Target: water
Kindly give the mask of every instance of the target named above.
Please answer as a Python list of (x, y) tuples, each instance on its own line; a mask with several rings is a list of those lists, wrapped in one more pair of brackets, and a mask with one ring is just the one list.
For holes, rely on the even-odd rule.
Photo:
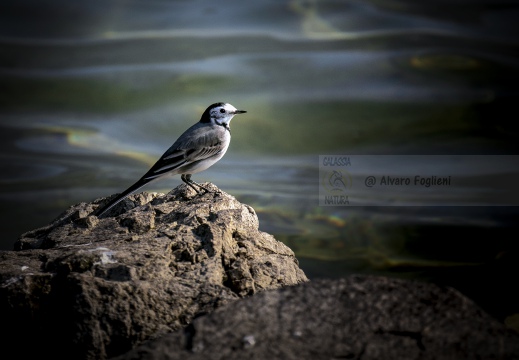
[[(0, 249), (10, 249), (20, 233), (48, 223), (69, 205), (122, 191), (140, 177), (186, 128), (198, 120), (204, 109), (213, 102), (225, 101), (249, 112), (231, 123), (233, 140), (225, 158), (207, 172), (195, 175), (196, 181), (210, 181), (257, 209), (261, 228), (292, 247), (309, 277), (341, 277), (351, 273), (372, 273), (438, 282), (457, 287), (500, 319), (519, 311), (513, 286), (518, 268), (517, 223), (518, 207), (475, 206), (431, 206), (425, 201), (410, 207), (389, 206), (318, 207), (319, 177), (319, 155), (515, 155), (519, 154), (517, 108), (519, 6), (510, 1), (453, 1), (432, 5), (400, 0), (251, 2), (225, 1), (213, 5), (200, 1), (153, 1), (107, 2), (31, 1), (3, 1), (0, 7), (0, 162), (0, 208), (3, 234)], [(167, 191), (181, 182), (176, 178), (152, 184), (146, 191)], [(453, 158), (444, 162), (444, 172), (455, 171), (459, 167)], [(461, 190), (456, 194), (462, 203), (471, 199)], [(511, 166), (510, 173), (517, 176), (517, 169)]]

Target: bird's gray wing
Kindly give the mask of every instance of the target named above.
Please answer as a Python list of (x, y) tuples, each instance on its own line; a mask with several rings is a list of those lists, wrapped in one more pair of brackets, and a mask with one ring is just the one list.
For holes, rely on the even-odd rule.
[(225, 149), (225, 145), (221, 138), (216, 135), (218, 130), (210, 126), (196, 127), (194, 126), (184, 133), (163, 155), (142, 178), (149, 180), (162, 176), (179, 168), (217, 155)]
[(179, 138), (162, 156), (150, 169), (144, 176), (122, 193), (112, 199), (107, 203), (97, 208), (94, 214), (101, 218), (113, 207), (123, 200), (130, 194), (136, 191), (148, 183), (170, 172), (177, 174), (176, 170), (184, 166), (218, 155), (221, 151), (225, 150), (225, 130), (223, 128), (197, 123), (190, 128), (183, 134)]

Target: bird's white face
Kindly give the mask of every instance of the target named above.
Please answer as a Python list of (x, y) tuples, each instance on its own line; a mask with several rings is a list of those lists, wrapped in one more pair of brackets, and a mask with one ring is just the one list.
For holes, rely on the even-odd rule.
[(229, 124), (233, 117), (238, 114), (244, 113), (246, 112), (242, 110), (238, 110), (230, 104), (226, 103), (222, 103), (217, 105), (210, 109), (210, 115), (211, 121), (220, 125), (225, 124)]

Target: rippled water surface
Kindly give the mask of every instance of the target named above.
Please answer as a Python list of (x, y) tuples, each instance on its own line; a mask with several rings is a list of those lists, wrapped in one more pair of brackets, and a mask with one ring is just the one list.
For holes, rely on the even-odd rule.
[[(183, 1), (78, 2), (74, 1), (4, 1), (0, 6), (0, 162), (0, 206), (3, 234), (0, 247), (9, 250), (20, 233), (48, 223), (69, 205), (122, 191), (140, 177), (186, 128), (197, 121), (208, 104), (223, 100), (249, 112), (232, 120), (232, 144), (224, 159), (194, 179), (211, 182), (257, 209), (261, 228), (292, 247), (309, 277), (339, 277), (351, 273), (374, 273), (440, 282), (457, 287), (500, 318), (519, 311), (519, 299), (512, 290), (518, 268), (517, 206), (433, 206), (417, 200), (414, 206), (372, 206), (377, 198), (361, 207), (319, 207), (319, 154), (373, 155), (519, 155), (518, 95), (519, 65), (519, 6), (510, 1), (455, 1), (430, 3), (400, 0), (219, 2)], [(181, 182), (177, 177), (148, 186), (147, 191), (167, 191)], [(456, 161), (447, 159), (441, 166), (446, 173), (460, 168)], [(471, 193), (460, 188), (456, 198), (470, 205)], [(516, 179), (519, 168), (511, 165), (508, 172)]]

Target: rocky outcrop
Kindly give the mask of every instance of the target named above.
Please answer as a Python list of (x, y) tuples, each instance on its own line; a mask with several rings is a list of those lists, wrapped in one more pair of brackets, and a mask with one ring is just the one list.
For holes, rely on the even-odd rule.
[(352, 276), (345, 279), (314, 281), (300, 285), (262, 293), (250, 298), (233, 303), (206, 316), (196, 319), (186, 329), (147, 343), (117, 359), (124, 360), (182, 359), (186, 360), (245, 359), (327, 359), (400, 360), (413, 359), (450, 360), (473, 359), (519, 359), (519, 336), (483, 312), (472, 302), (455, 290), (430, 284), (379, 277)]
[(15, 245), (16, 251), (0, 251), (0, 317), (4, 331), (0, 339), (3, 352), (17, 358), (125, 359), (323, 359), (519, 359), (519, 336), (485, 313), (472, 302), (455, 290), (430, 284), (379, 277), (353, 276), (340, 280), (324, 280), (308, 282), (291, 250), (271, 236), (258, 230), (258, 219), (253, 209), (209, 184), (203, 184), (212, 192), (199, 196), (183, 184), (167, 195), (142, 193), (130, 197), (115, 207), (102, 219), (90, 215), (105, 199), (73, 206), (50, 225), (24, 234)]
[(2, 339), (4, 352), (14, 348), (18, 358), (41, 357), (57, 357), (75, 359), (102, 359), (122, 354), (142, 342), (182, 328), (199, 315), (211, 312), (225, 304), (267, 289), (274, 289), (307, 281), (292, 251), (270, 235), (258, 230), (258, 219), (253, 209), (210, 184), (204, 184), (211, 192), (199, 196), (183, 184), (167, 195), (143, 193), (131, 196), (113, 208), (106, 218), (99, 219), (89, 214), (106, 199), (74, 205), (49, 226), (23, 234), (15, 246), (16, 251), (0, 251), (0, 316), (3, 328), (10, 330)]

